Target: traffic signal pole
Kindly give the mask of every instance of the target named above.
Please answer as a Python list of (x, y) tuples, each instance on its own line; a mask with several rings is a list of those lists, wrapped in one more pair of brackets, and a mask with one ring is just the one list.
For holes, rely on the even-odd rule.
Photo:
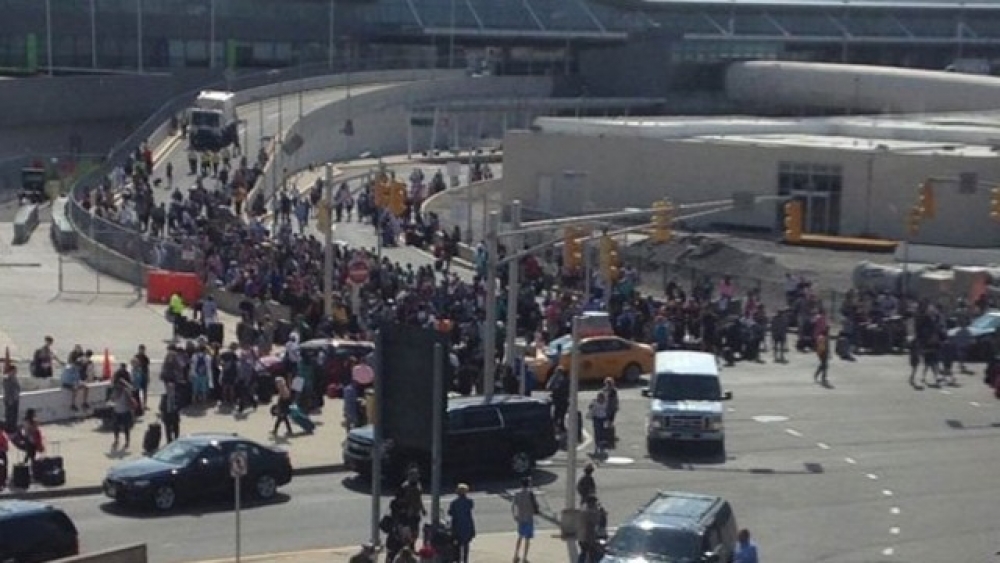
[(323, 292), (324, 300), (324, 314), (332, 317), (333, 309), (332, 287), (333, 283), (333, 264), (332, 211), (334, 194), (333, 189), (333, 164), (327, 163), (325, 169), (325, 199), (321, 204), (324, 208), (318, 211), (323, 214), (326, 220), (318, 221), (324, 225), (324, 274), (323, 278), (324, 284)]
[(495, 392), (496, 342), (496, 275), (498, 264), (499, 213), (495, 210), (489, 213), (486, 232), (487, 260), (485, 279), (485, 317), (483, 331), (483, 393), (487, 402), (491, 400)]
[[(516, 258), (508, 262), (507, 318), (506, 323), (505, 347), (503, 361), (505, 367), (512, 370), (516, 369), (515, 354), (518, 305), (520, 289), (520, 259)], [(516, 233), (520, 229), (522, 208), (520, 200), (513, 200), (511, 204), (511, 230), (515, 233), (511, 237), (509, 247), (513, 254), (519, 254), (521, 235)], [(525, 394), (525, 382), (523, 377), (519, 377), (519, 388), (521, 396)]]

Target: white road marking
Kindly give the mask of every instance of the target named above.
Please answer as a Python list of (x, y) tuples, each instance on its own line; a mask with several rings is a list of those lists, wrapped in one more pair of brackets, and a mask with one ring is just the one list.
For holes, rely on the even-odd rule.
[(894, 549), (890, 547), (891, 548), (886, 548), (882, 551), (882, 555), (885, 556), (892, 556), (894, 553)]
[(892, 507), (890, 510), (891, 514), (895, 515), (899, 515), (901, 512), (900, 508), (898, 507)]
[(802, 433), (794, 429), (788, 428), (784, 431), (788, 434), (795, 437), (802, 437)]
[(900, 531), (900, 528), (898, 527), (891, 527), (890, 530), (890, 534), (895, 535), (899, 535)]
[(882, 494), (887, 497), (891, 497), (894, 495), (893, 491), (886, 489), (882, 491)]
[(970, 401), (969, 404), (974, 407), (979, 407), (982, 405), (978, 402), (974, 401)]
[(867, 475), (866, 473), (866, 477), (871, 480), (878, 480), (879, 478), (879, 476), (875, 474), (871, 473), (868, 473)]
[(953, 393), (950, 391), (945, 389), (941, 389), (940, 392), (941, 393), (946, 395), (950, 395)]
[(826, 450), (830, 450), (831, 448), (828, 444), (821, 442), (817, 442), (817, 446), (821, 449)]
[(853, 458), (849, 457), (845, 457), (844, 460), (847, 463), (852, 465), (856, 465), (858, 463)]
[(752, 417), (752, 421), (753, 420), (760, 423), (767, 423), (784, 422), (789, 420), (789, 417), (782, 415), (773, 415), (765, 414), (763, 415), (756, 415)]

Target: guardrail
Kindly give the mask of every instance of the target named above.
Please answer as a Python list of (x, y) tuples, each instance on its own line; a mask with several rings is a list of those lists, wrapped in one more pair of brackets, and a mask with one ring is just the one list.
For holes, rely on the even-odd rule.
[[(199, 261), (198, 251), (193, 245), (186, 250), (181, 244), (144, 235), (132, 228), (95, 216), (81, 206), (81, 200), (87, 190), (105, 181), (117, 165), (123, 164), (132, 151), (144, 142), (154, 143), (162, 140), (170, 133), (172, 122), (183, 110), (187, 109), (200, 90), (216, 88), (240, 91), (283, 83), (291, 83), (290, 90), (295, 91), (310, 84), (309, 80), (318, 76), (354, 73), (371, 70), (414, 70), (440, 68), (441, 64), (420, 64), (427, 61), (418, 61), (374, 58), (351, 61), (350, 65), (336, 65), (320, 64), (292, 67), (220, 79), (172, 98), (143, 122), (139, 127), (110, 150), (101, 167), (90, 172), (77, 179), (70, 191), (70, 200), (67, 205), (67, 216), (80, 235), (81, 245), (93, 250), (86, 259), (98, 270), (135, 271), (136, 275), (126, 278), (132, 283), (141, 284), (145, 267), (184, 272), (194, 272)], [(138, 268), (125, 268), (122, 260), (136, 262), (143, 267)], [(256, 100), (252, 94), (242, 96), (241, 104)], [(103, 257), (92, 256), (103, 249), (108, 250)], [(268, 97), (265, 92), (255, 92), (259, 97)], [(111, 263), (123, 267), (108, 267)]]

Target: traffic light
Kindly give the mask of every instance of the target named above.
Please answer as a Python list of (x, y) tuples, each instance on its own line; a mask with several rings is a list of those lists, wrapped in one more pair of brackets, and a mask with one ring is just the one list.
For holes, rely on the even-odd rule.
[(934, 218), (936, 211), (936, 205), (932, 182), (928, 180), (921, 184), (918, 190), (918, 202), (917, 206), (921, 209), (921, 215), (923, 219), (930, 219)]
[(992, 219), (1000, 221), (1000, 188), (994, 188), (991, 192), (991, 217)]
[(376, 207), (381, 208), (385, 208), (390, 204), (391, 189), (388, 182), (377, 182), (374, 187), (374, 199)]
[(801, 201), (795, 200), (784, 203), (784, 224), (785, 228), (784, 237), (786, 242), (794, 243), (801, 242), (803, 226), (803, 205)]
[(566, 228), (564, 232), (563, 259), (563, 267), (566, 274), (573, 274), (582, 271), (584, 258), (583, 253), (583, 245), (580, 239), (583, 238), (583, 233), (580, 228), (571, 226)]
[(612, 237), (605, 235), (600, 239), (600, 265), (602, 273), (606, 279), (612, 282), (618, 281), (619, 273), (620, 259), (618, 251), (618, 244)]
[(406, 188), (404, 184), (400, 182), (392, 182), (389, 186), (389, 198), (388, 207), (391, 212), (398, 217), (403, 215), (405, 213), (407, 206)]
[(672, 237), (672, 228), (674, 208), (670, 202), (666, 200), (661, 200), (653, 203), (653, 228), (652, 241), (655, 243), (665, 243), (670, 241)]
[(919, 206), (914, 206), (910, 211), (907, 217), (907, 231), (910, 236), (915, 236), (919, 231), (925, 211)]

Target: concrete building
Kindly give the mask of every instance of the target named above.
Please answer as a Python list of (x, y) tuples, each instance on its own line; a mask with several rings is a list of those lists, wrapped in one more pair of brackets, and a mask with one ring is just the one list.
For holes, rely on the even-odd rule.
[[(532, 130), (509, 132), (505, 140), (504, 189), (506, 199), (520, 198), (528, 207), (558, 215), (648, 206), (664, 196), (679, 204), (728, 199), (739, 193), (801, 199), (805, 204), (805, 231), (814, 233), (905, 238), (905, 216), (916, 202), (918, 185), (928, 178), (936, 178), (937, 216), (923, 226), (913, 241), (920, 243), (978, 247), (1000, 244), (1000, 228), (990, 217), (991, 190), (1000, 178), (1000, 112), (913, 117), (719, 118), (580, 119), (539, 118)], [(780, 203), (773, 201), (757, 203), (752, 210), (735, 210), (693, 220), (691, 226), (777, 233), (783, 227)]]

